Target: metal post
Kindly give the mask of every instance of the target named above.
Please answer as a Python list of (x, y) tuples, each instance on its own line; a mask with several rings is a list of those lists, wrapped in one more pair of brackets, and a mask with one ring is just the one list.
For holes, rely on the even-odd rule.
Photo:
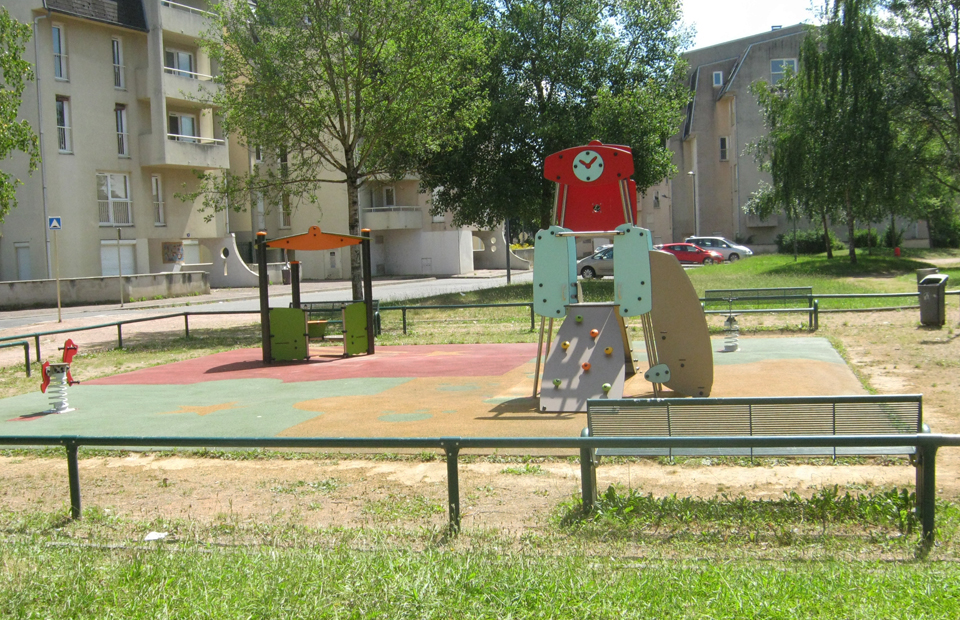
[[(597, 497), (596, 466), (594, 459), (593, 449), (589, 448), (580, 448), (580, 455), (582, 496), (582, 511), (587, 514), (593, 510)], [(584, 428), (581, 433), (581, 437), (589, 437), (589, 429)]]
[(123, 349), (122, 327), (122, 323), (117, 323), (118, 339), (118, 349)]
[(120, 286), (120, 307), (124, 308), (124, 289), (122, 277), (122, 259), (120, 242), (122, 238), (122, 229), (118, 227), (117, 230), (117, 244), (118, 266), (118, 278)]
[(445, 451), (447, 468), (448, 490), (449, 524), (451, 533), (459, 533), (460, 529), (460, 508), (459, 489), (458, 462), (459, 444), (454, 440), (444, 440), (441, 443)]
[(24, 341), (23, 347), (24, 345), (25, 364), (26, 376), (29, 378), (31, 375), (31, 369), (29, 351), (29, 343)]
[(922, 537), (924, 542), (929, 543), (933, 542), (935, 531), (936, 474), (936, 463), (937, 445), (920, 445), (918, 449), (917, 480), (917, 504), (922, 530)]
[(407, 308), (405, 307), (401, 309), (402, 313), (402, 332), (405, 336), (407, 333)]
[(530, 313), (531, 331), (535, 331), (535, 317), (534, 304), (530, 303), (532, 304), (529, 304), (530, 309)]
[(539, 332), (537, 353), (532, 397), (536, 398), (538, 392), (539, 384), (540, 370), (543, 348), (543, 338), (545, 323), (545, 317), (541, 317), (541, 324)]
[(36, 359), (37, 363), (41, 363), (40, 337), (39, 334), (34, 336), (35, 341), (36, 355)]
[(262, 355), (263, 364), (271, 364), (272, 358), (269, 312), (269, 302), (266, 245), (266, 232), (258, 231), (256, 235), (256, 246), (257, 252), (261, 321)]
[(301, 309), (300, 271), (300, 262), (295, 260), (290, 262), (291, 276), (291, 282), (292, 286), (291, 290), (292, 300), (292, 308)]
[(814, 300), (813, 305), (814, 310), (813, 311), (813, 331), (817, 331), (819, 327), (819, 305), (818, 300)]
[(504, 224), (505, 230), (506, 274), (506, 283), (511, 285), (511, 239), (509, 218), (506, 218)]
[(78, 462), (78, 444), (73, 441), (68, 441), (65, 445), (67, 453), (68, 465), (68, 472), (70, 492), (71, 512), (72, 519), (77, 520), (81, 518), (81, 503), (79, 473)]
[(375, 341), (376, 329), (374, 319), (373, 299), (372, 290), (372, 274), (370, 241), (371, 229), (363, 228), (360, 233), (363, 238), (361, 244), (363, 289), (366, 313), (367, 337), (367, 354), (372, 355), (375, 351)]
[(60, 278), (59, 259), (58, 236), (58, 231), (54, 230), (54, 252), (56, 263), (56, 283), (57, 299), (58, 323), (62, 323), (61, 283)]
[(185, 334), (185, 338), (188, 339), (190, 338), (188, 318), (190, 313), (184, 312)]

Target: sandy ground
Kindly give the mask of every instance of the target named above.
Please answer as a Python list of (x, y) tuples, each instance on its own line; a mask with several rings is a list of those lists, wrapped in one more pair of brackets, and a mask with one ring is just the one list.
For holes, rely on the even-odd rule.
[[(108, 458), (85, 458), (80, 462), (84, 507), (97, 506), (130, 518), (190, 518), (206, 524), (237, 520), (246, 522), (293, 521), (310, 527), (361, 526), (400, 521), (407, 526), (439, 525), (446, 521), (446, 469), (441, 458), (433, 461), (322, 457), (298, 460), (235, 461), (133, 454)], [(834, 338), (845, 350), (851, 365), (877, 393), (923, 393), (925, 420), (935, 432), (960, 433), (960, 336), (955, 298), (948, 309), (948, 323), (942, 330), (919, 327), (917, 311), (829, 314), (821, 315), (819, 336)], [(914, 486), (914, 470), (903, 460), (855, 465), (770, 463), (748, 466), (719, 465), (707, 459), (692, 459), (680, 464), (659, 464), (651, 460), (626, 464), (601, 463), (598, 476), (601, 490), (611, 483), (659, 495), (778, 498), (791, 489), (803, 493), (834, 484), (848, 490)], [(579, 464), (559, 459), (527, 464), (467, 458), (460, 466), (463, 525), (522, 532), (544, 527), (561, 502), (579, 494)], [(7, 511), (55, 510), (69, 503), (65, 460), (15, 456), (0, 458), (0, 509)], [(960, 498), (960, 450), (943, 449), (938, 458), (938, 493), (945, 498)], [(170, 325), (149, 323), (124, 329), (158, 331), (182, 329), (182, 320), (170, 320)], [(764, 320), (768, 326), (781, 319), (759, 317), (741, 322), (748, 328)], [(216, 325), (244, 321), (243, 317), (217, 317)], [(20, 358), (7, 352), (1, 362), (14, 365)], [(773, 334), (745, 334), (744, 338), (777, 337)]]

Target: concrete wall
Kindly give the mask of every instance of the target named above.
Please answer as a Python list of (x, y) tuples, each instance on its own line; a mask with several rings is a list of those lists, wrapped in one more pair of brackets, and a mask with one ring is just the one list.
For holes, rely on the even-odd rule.
[[(122, 277), (123, 298), (125, 302), (143, 298), (150, 299), (206, 294), (210, 292), (208, 273), (191, 271), (176, 273), (145, 274)], [(102, 277), (60, 279), (61, 304), (66, 306), (118, 302), (121, 295), (119, 277)], [(5, 310), (34, 307), (54, 307), (57, 303), (57, 291), (56, 280), (0, 281), (0, 308)]]
[[(473, 236), (477, 237), (482, 245), (482, 249), (475, 249), (473, 259), (475, 269), (506, 269), (506, 254), (509, 250), (505, 240), (504, 231), (501, 227), (494, 230), (480, 231), (474, 231)], [(526, 270), (531, 268), (530, 262), (521, 258), (515, 254), (511, 252), (511, 269)]]

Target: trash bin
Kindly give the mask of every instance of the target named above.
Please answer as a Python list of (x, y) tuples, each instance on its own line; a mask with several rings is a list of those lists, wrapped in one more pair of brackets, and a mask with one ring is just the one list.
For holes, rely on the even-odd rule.
[(285, 286), (291, 284), (291, 270), (289, 265), (285, 265), (281, 268), (282, 282)]
[(930, 274), (923, 278), (918, 285), (921, 324), (940, 327), (945, 324), (945, 290), (949, 276), (945, 274)]
[(924, 268), (922, 269), (917, 269), (916, 272), (918, 286), (926, 276), (939, 273), (939, 268)]

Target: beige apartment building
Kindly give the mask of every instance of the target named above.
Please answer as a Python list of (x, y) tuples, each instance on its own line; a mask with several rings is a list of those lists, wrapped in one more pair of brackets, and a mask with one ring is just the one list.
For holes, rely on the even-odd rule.
[[(681, 241), (691, 235), (722, 236), (757, 246), (773, 244), (777, 234), (792, 230), (792, 223), (782, 214), (763, 219), (743, 213), (743, 208), (763, 181), (770, 181), (769, 174), (762, 172), (747, 147), (766, 133), (763, 115), (749, 85), (758, 80), (775, 83), (790, 69), (796, 70), (800, 44), (806, 26), (798, 24), (788, 27), (777, 27), (757, 35), (687, 52), (684, 56), (689, 64), (689, 83), (695, 97), (686, 109), (681, 131), (669, 141), (678, 173), (673, 179), (647, 191), (644, 203), (646, 215), (654, 212), (651, 191), (672, 196), (672, 211), (668, 225), (663, 215), (651, 216), (653, 234), (666, 240)], [(906, 244), (921, 245), (928, 243), (927, 229), (923, 223), (903, 222)], [(846, 238), (845, 229), (837, 228), (840, 239)]]
[[(222, 270), (226, 253), (251, 263), (255, 231), (265, 230), (270, 238), (303, 232), (314, 224), (330, 232), (348, 232), (346, 187), (331, 182), (316, 193), (316, 204), (271, 205), (252, 195), (239, 212), (204, 213), (201, 202), (183, 202), (177, 195), (196, 188), (195, 171), (249, 173), (256, 164), (271, 165), (269, 156), (222, 131), (217, 109), (208, 102), (219, 70), (198, 44), (212, 17), (207, 0), (3, 0), (13, 18), (34, 28), (24, 56), (34, 64), (36, 80), (26, 88), (20, 112), (40, 137), (43, 168), (27, 176), (27, 158), (17, 155), (0, 164), (24, 182), (17, 192), (19, 204), (0, 226), (0, 281), (52, 278), (57, 264), (62, 278), (122, 275), (198, 269), (210, 271)], [(371, 181), (361, 191), (361, 225), (372, 229), (374, 273), (447, 275), (471, 272), (489, 251), (478, 240), (483, 233), (453, 226), (449, 216), (431, 216), (429, 194), (421, 192), (415, 177), (396, 181)], [(347, 250), (298, 255), (305, 279), (342, 279), (350, 276)], [(231, 281), (250, 281), (247, 268), (233, 272)], [(51, 217), (59, 217), (62, 228), (55, 232), (47, 227)], [(272, 262), (288, 258), (275, 252)]]

